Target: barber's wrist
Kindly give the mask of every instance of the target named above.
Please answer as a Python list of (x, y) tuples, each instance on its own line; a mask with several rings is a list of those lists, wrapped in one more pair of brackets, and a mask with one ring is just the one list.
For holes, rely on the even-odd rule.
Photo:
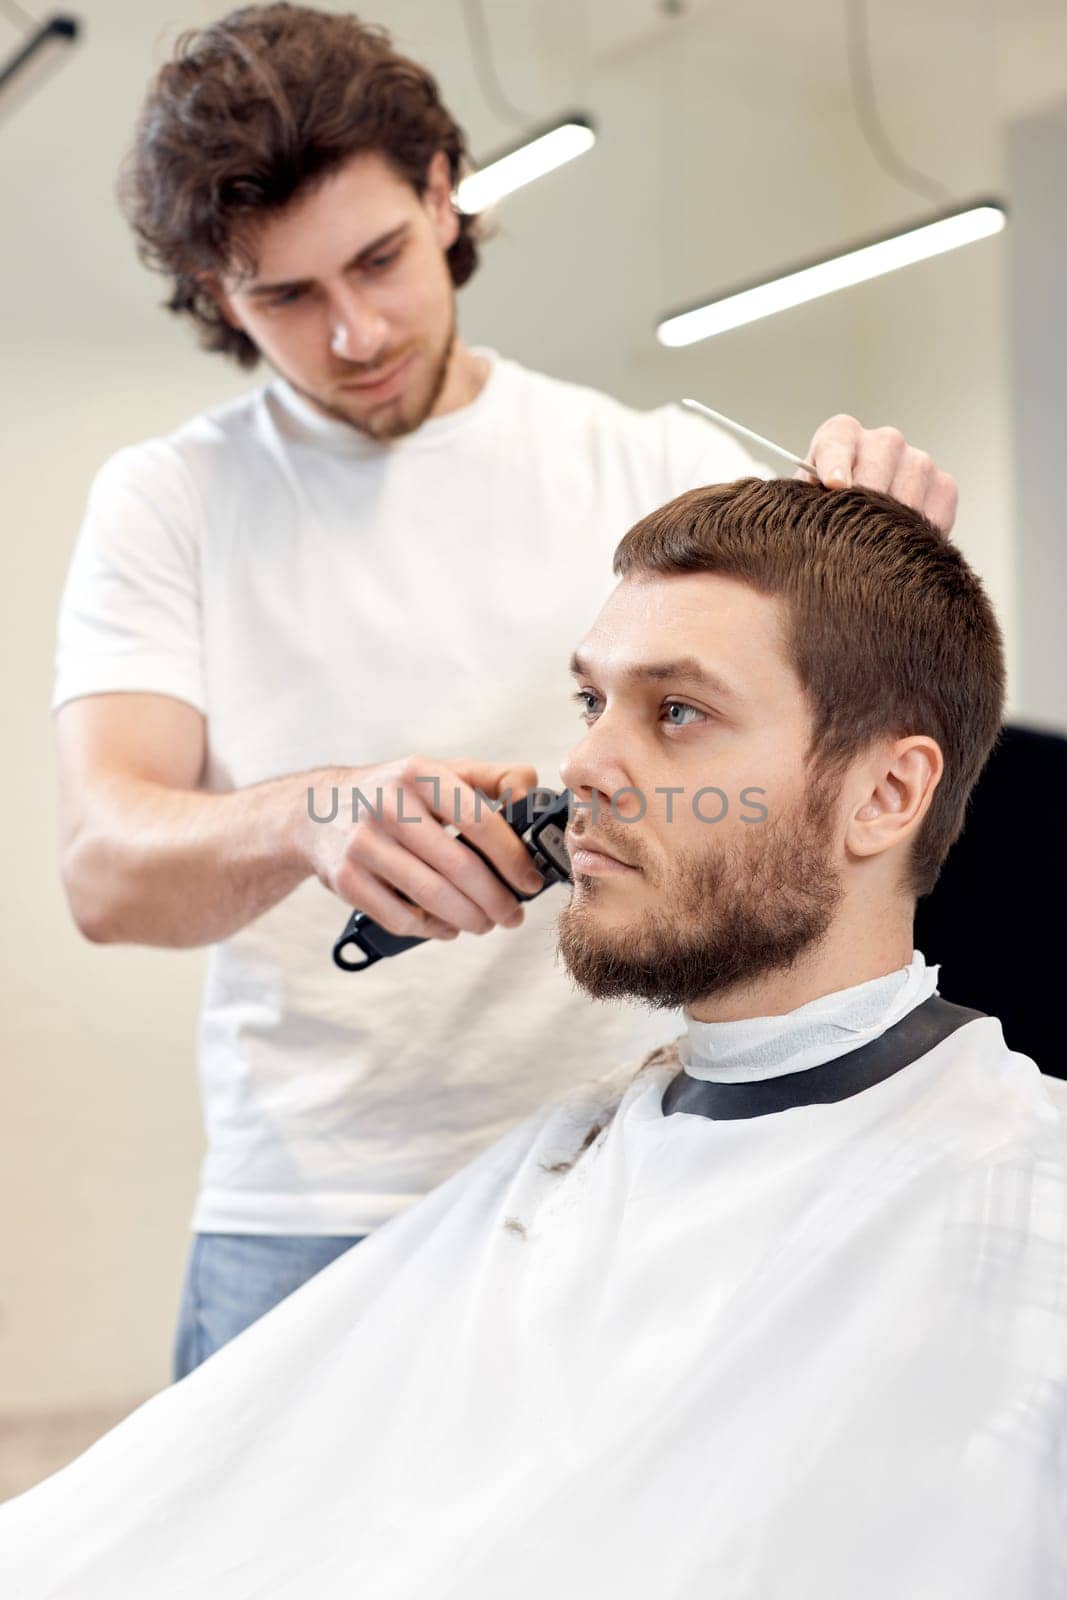
[(331, 824), (340, 826), (349, 815), (351, 788), (358, 784), (363, 768), (337, 767), (320, 767), (298, 775), (295, 781), (295, 792), (286, 806), (282, 826), (281, 855), (307, 874), (317, 873), (321, 864), (325, 829)]
[(291, 868), (310, 874), (316, 870), (315, 850), (323, 822), (329, 817), (332, 806), (334, 787), (340, 789), (333, 769), (321, 768), (298, 774), (287, 784), (278, 813), (278, 856)]

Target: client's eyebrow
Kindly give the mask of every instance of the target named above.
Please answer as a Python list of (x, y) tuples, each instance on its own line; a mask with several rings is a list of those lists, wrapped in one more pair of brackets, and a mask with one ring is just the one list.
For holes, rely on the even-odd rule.
[[(624, 667), (619, 674), (626, 681), (636, 683), (668, 680), (688, 684), (694, 688), (705, 689), (722, 699), (739, 704), (744, 696), (721, 676), (694, 657), (687, 656), (662, 662), (638, 663)], [(576, 651), (570, 659), (570, 673), (577, 677), (596, 677), (590, 665)]]

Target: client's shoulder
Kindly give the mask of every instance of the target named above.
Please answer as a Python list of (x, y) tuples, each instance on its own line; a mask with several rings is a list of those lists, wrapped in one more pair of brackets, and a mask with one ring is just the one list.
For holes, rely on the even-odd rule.
[(682, 1037), (656, 1047), (637, 1060), (631, 1060), (570, 1091), (555, 1102), (547, 1125), (551, 1139), (562, 1141), (572, 1152), (568, 1159), (553, 1165), (552, 1170), (562, 1171), (568, 1168), (606, 1132), (628, 1102), (644, 1092), (651, 1079), (660, 1079), (665, 1086), (683, 1066), (677, 1050)]
[(643, 1089), (650, 1075), (661, 1075), (666, 1082), (683, 1068), (678, 1048), (686, 1036), (682, 1036), (655, 1047), (642, 1057), (629, 1059), (624, 1063), (584, 1085), (580, 1090), (573, 1091), (565, 1098), (568, 1105), (598, 1106), (606, 1113), (614, 1114), (630, 1093)]

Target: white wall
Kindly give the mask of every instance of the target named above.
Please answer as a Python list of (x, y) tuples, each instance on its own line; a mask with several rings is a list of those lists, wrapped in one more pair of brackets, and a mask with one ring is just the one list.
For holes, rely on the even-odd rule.
[[(0, 121), (0, 192), (5, 210), (0, 339), (3, 356), (3, 708), (8, 777), (3, 796), (6, 1006), (0, 1024), (4, 1069), (0, 1098), (0, 1410), (130, 1401), (164, 1384), (201, 1144), (193, 1044), (203, 954), (88, 946), (72, 929), (57, 878), (49, 700), (55, 605), (90, 475), (105, 454), (238, 391), (249, 380), (194, 349), (190, 336), (157, 309), (163, 286), (139, 269), (110, 195), (147, 74), (178, 29), (216, 13), (214, 5), (88, 0), (86, 41), (29, 103)], [(656, 316), (704, 293), (918, 214), (922, 205), (879, 175), (856, 138), (833, 7), (813, 5), (804, 18), (706, 6), (670, 28), (650, 3), (490, 5), (511, 93), (543, 114), (578, 101), (598, 113), (603, 139), (593, 155), (508, 202), (482, 271), (460, 302), (465, 333), (551, 372), (596, 384), (642, 406), (690, 392), (800, 450), (822, 416), (845, 409), (872, 423), (896, 422), (958, 475), (964, 488), (957, 537), (1000, 603), (1014, 663), (1018, 658), (1003, 243), (997, 240), (683, 352), (660, 351), (650, 333)], [(993, 7), (968, 22), (948, 0), (948, 22), (935, 32), (942, 54), (919, 62), (896, 33), (892, 41), (894, 133), (961, 191), (1003, 188), (1006, 97), (998, 92)], [(432, 65), (483, 152), (511, 137), (480, 100), (453, 4), (380, 3), (376, 14)], [(1042, 19), (1035, 71), (1050, 92), (1050, 37)], [(1017, 101), (1029, 60), (1018, 42), (1010, 86)], [(1034, 680), (1026, 689), (1044, 706), (1049, 686)]]
[(1015, 452), (1018, 470), (1016, 561), (1019, 610), (1027, 625), (1020, 630), (1018, 679), (1021, 698), (1041, 720), (1060, 727), (1067, 719), (1067, 632), (1063, 625), (1067, 592), (1067, 530), (1064, 509), (1063, 454), (1067, 336), (1064, 296), (1067, 258), (1067, 103), (1066, 99), (1038, 114), (1020, 119), (1011, 127), (1008, 141), (1013, 203), (1010, 304)]

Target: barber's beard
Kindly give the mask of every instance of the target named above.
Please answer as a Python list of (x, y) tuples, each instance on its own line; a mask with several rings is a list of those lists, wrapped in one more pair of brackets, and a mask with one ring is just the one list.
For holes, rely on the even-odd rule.
[(427, 377), (417, 390), (403, 391), (394, 402), (385, 403), (357, 424), (373, 438), (381, 440), (400, 438), (418, 429), (432, 413), (445, 385), (456, 341), (457, 326), (454, 307), (448, 333), (442, 349), (432, 357)]
[(831, 855), (835, 797), (817, 785), (794, 814), (751, 825), (751, 837), (738, 846), (685, 852), (672, 861), (672, 880), (656, 907), (628, 926), (599, 929), (595, 901), (601, 883), (594, 877), (561, 914), (558, 925), (558, 950), (573, 980), (595, 999), (629, 998), (644, 1002), (654, 1009), (678, 1009), (721, 994), (772, 971), (786, 968), (827, 934), (843, 892)]
[[(290, 378), (289, 383), (320, 411), (345, 423), (376, 441), (398, 438), (415, 431), (429, 417), (445, 386), (456, 342), (457, 326), (454, 302), (447, 335), (441, 348), (433, 354), (429, 363), (428, 374), (417, 389), (403, 391), (396, 399), (355, 416), (332, 401), (303, 387)], [(390, 366), (397, 359), (394, 355), (380, 366)]]

